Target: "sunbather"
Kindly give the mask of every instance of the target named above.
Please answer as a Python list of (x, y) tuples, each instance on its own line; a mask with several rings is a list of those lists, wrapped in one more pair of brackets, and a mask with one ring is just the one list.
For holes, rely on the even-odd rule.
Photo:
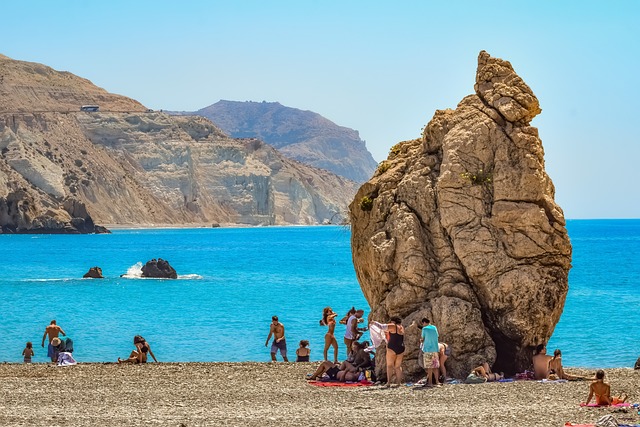
[(595, 395), (595, 404), (606, 406), (624, 403), (628, 397), (625, 393), (624, 398), (620, 395), (617, 397), (611, 397), (610, 392), (610, 385), (604, 382), (605, 372), (601, 370), (596, 371), (596, 380), (592, 382), (589, 389), (589, 393), (585, 406), (588, 405), (594, 395)]
[(504, 379), (504, 373), (492, 373), (489, 365), (486, 362), (481, 365), (473, 369), (467, 378), (465, 382), (470, 383), (492, 382)]
[(553, 357), (546, 354), (546, 348), (545, 344), (539, 344), (536, 348), (535, 352), (532, 359), (535, 375), (535, 379), (538, 380), (547, 379), (549, 376), (549, 362)]
[(549, 360), (548, 365), (549, 372), (548, 379), (555, 379), (574, 380), (579, 380), (585, 378), (581, 376), (571, 375), (565, 372), (562, 365), (562, 354), (560, 349), (555, 349), (553, 358)]

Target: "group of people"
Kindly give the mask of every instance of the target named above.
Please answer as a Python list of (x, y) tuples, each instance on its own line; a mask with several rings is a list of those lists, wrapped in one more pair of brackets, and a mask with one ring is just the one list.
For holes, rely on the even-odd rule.
[[(73, 345), (73, 341), (57, 323), (55, 319), (46, 326), (42, 341), (43, 349), (48, 337), (47, 355), (53, 363), (60, 365), (72, 365), (76, 363), (72, 355), (74, 350)], [(118, 358), (118, 363), (146, 363), (149, 354), (155, 362), (158, 362), (150, 347), (149, 343), (140, 335), (135, 335), (133, 342), (135, 348), (126, 359), (122, 359)], [(22, 353), (24, 363), (32, 363), (32, 359), (35, 355), (32, 342), (28, 341)]]
[[(323, 361), (314, 373), (308, 377), (312, 380), (325, 375), (334, 380), (343, 381), (354, 381), (362, 377), (364, 372), (372, 367), (371, 352), (379, 347), (382, 342), (386, 342), (386, 365), (388, 385), (398, 387), (403, 381), (402, 363), (405, 351), (405, 329), (399, 316), (391, 317), (389, 323), (371, 322), (368, 327), (357, 327), (363, 320), (364, 310), (353, 307), (340, 321), (346, 328), (343, 340), (348, 351), (346, 360), (340, 363), (338, 359), (339, 346), (335, 334), (338, 314), (330, 307), (325, 307), (319, 324), (328, 328), (324, 338)], [(448, 344), (440, 343), (437, 327), (431, 324), (430, 319), (422, 318), (420, 326), (422, 331), (420, 341), (421, 361), (427, 375), (427, 386), (438, 386), (446, 377), (446, 368), (444, 363), (451, 353)], [(271, 359), (275, 362), (278, 351), (285, 362), (288, 361), (284, 326), (279, 320), (277, 316), (273, 316), (265, 346), (268, 347), (271, 340)], [(308, 340), (301, 340), (296, 353), (296, 362), (308, 362), (310, 353)], [(358, 342), (362, 334), (369, 329), (373, 346), (369, 348), (369, 342)], [(333, 347), (333, 358), (329, 361), (329, 351)], [(416, 326), (414, 321), (410, 327)]]

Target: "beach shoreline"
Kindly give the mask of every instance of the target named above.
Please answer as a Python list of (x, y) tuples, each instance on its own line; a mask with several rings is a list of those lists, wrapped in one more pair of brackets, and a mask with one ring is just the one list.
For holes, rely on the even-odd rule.
[[(395, 390), (376, 387), (315, 387), (307, 384), (303, 377), (314, 370), (318, 363), (151, 363), (144, 365), (127, 365), (90, 363), (67, 367), (58, 367), (46, 364), (0, 364), (0, 425), (7, 426), (92, 426), (96, 425), (115, 426), (135, 425), (190, 426), (220, 425), (231, 426), (350, 426), (371, 423), (400, 427), (422, 425), (455, 426), (465, 425), (490, 426), (562, 426), (566, 422), (593, 423), (604, 414), (612, 414), (621, 422), (632, 424), (640, 422), (640, 417), (633, 408), (580, 408), (579, 403), (587, 398), (589, 382), (545, 383), (526, 381), (472, 385), (460, 384), (431, 389), (415, 389), (406, 385)], [(626, 391), (633, 402), (640, 402), (640, 372), (627, 368), (606, 369), (613, 392)], [(570, 373), (592, 376), (594, 370), (567, 368)]]

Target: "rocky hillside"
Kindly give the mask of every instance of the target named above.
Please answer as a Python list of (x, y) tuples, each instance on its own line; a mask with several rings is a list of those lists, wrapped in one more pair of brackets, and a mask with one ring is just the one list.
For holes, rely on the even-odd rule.
[[(448, 367), (454, 377), (462, 377), (484, 361), (494, 366), (494, 370), (511, 373), (529, 368), (534, 347), (548, 340), (562, 312), (567, 291), (572, 249), (565, 226), (563, 211), (554, 201), (554, 185), (544, 169), (544, 150), (537, 129), (528, 124), (541, 111), (536, 97), (507, 61), (490, 57), (484, 50), (479, 56), (474, 94), (464, 98), (454, 110), (437, 111), (419, 139), (402, 142), (393, 147), (388, 159), (381, 163), (374, 177), (362, 186), (351, 205), (353, 259), (359, 281), (372, 310), (371, 318), (384, 321), (395, 315), (404, 318), (407, 325), (426, 316), (438, 327), (441, 341), (450, 344), (452, 351)], [(408, 352), (405, 357), (410, 374), (422, 372), (416, 362), (419, 333), (406, 333)]]
[[(134, 100), (111, 94), (70, 73), (56, 71), (46, 66), (0, 57), (0, 97), (4, 111), (0, 113), (0, 225), (5, 232), (93, 232), (93, 223), (142, 225), (163, 224), (201, 224), (222, 223), (260, 225), (340, 223), (344, 218), (348, 202), (357, 189), (355, 183), (325, 171), (307, 166), (283, 156), (270, 146), (254, 139), (237, 140), (228, 137), (209, 121), (201, 117), (176, 117), (150, 111)], [(78, 112), (80, 104), (99, 104), (100, 112)]]
[(286, 156), (312, 166), (328, 170), (336, 174), (358, 182), (364, 182), (370, 178), (377, 167), (377, 163), (366, 148), (365, 142), (361, 140), (357, 131), (337, 125), (329, 120), (314, 112), (301, 110), (284, 106), (276, 102), (239, 102), (223, 100), (192, 113), (208, 118), (231, 136), (238, 138), (256, 138), (262, 140), (275, 147)]

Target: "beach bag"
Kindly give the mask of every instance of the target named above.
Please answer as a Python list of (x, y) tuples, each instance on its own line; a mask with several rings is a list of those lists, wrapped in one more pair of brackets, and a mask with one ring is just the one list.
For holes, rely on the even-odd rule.
[(618, 427), (619, 425), (616, 419), (610, 414), (603, 416), (596, 421), (595, 426), (598, 427)]

